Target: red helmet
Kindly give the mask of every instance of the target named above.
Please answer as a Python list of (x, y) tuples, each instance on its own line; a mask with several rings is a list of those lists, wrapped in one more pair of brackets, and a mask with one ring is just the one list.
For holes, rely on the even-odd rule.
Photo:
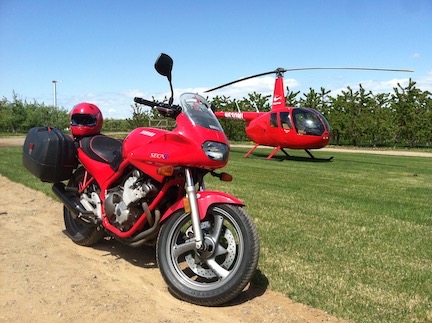
[(88, 136), (92, 135), (99, 134), (101, 130), (103, 122), (102, 114), (100, 110), (96, 105), (89, 103), (84, 102), (76, 105), (74, 107), (70, 113), (71, 127), (71, 131), (73, 136)]

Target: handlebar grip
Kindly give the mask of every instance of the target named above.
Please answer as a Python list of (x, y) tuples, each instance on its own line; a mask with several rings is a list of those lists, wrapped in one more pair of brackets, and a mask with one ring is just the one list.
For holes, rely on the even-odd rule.
[(156, 102), (147, 100), (139, 97), (135, 97), (134, 100), (134, 102), (148, 106), (153, 107), (157, 106), (159, 104)]

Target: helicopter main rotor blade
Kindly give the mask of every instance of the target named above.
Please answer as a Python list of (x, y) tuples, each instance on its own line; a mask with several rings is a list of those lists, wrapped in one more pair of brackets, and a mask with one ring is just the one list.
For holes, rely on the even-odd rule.
[(272, 74), (277, 72), (277, 70), (273, 70), (275, 71), (271, 71), (253, 75), (236, 80), (222, 85), (216, 87), (208, 90), (204, 91), (205, 93), (213, 91), (230, 85), (243, 81), (253, 78), (267, 75)]
[(208, 90), (204, 91), (205, 93), (213, 91), (233, 84), (253, 78), (267, 75), (275, 73), (282, 73), (294, 71), (311, 70), (359, 70), (382, 71), (405, 72), (415, 72), (412, 70), (400, 69), (380, 68), (376, 68), (354, 67), (307, 67), (305, 68), (297, 68), (285, 69), (279, 68), (275, 70), (258, 74), (253, 75), (236, 80), (216, 87)]
[(413, 70), (401, 69), (380, 68), (375, 68), (355, 67), (309, 67), (307, 68), (297, 68), (285, 69), (281, 71), (284, 72), (292, 71), (309, 70), (364, 70), (379, 71), (383, 71), (404, 72), (414, 72)]

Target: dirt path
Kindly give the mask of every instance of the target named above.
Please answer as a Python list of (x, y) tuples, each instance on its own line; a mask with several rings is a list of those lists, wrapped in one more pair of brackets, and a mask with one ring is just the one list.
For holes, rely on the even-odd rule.
[[(232, 302), (223, 307), (209, 308), (192, 305), (178, 300), (169, 293), (155, 263), (155, 251), (152, 247), (135, 249), (123, 245), (114, 240), (106, 240), (91, 248), (81, 247), (73, 243), (65, 234), (62, 216), (62, 205), (57, 201), (50, 199), (42, 193), (10, 181), (0, 175), (0, 191), (2, 195), (0, 205), (0, 322), (180, 322), (342, 322), (322, 311), (295, 302), (279, 294), (268, 289), (251, 286)], [(9, 145), (21, 145), (23, 140), (8, 141)]]
[(0, 147), (11, 146), (20, 146), (24, 144), (25, 137), (17, 136), (13, 136), (9, 137), (0, 137)]

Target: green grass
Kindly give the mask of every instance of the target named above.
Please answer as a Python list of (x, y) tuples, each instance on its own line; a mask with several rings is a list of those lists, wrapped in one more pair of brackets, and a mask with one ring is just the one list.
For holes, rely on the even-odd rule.
[[(312, 162), (305, 153), (295, 151), (291, 154), (303, 157), (282, 161), (283, 155), (279, 152), (274, 160), (264, 160), (270, 150), (259, 149), (248, 159), (241, 158), (248, 149), (232, 148), (229, 165), (224, 170), (232, 174), (235, 179), (230, 183), (221, 182), (213, 178), (208, 179), (207, 187), (231, 193), (244, 201), (258, 228), (261, 240), (260, 272), (267, 278), (271, 289), (278, 291), (297, 301), (322, 309), (338, 317), (359, 322), (381, 322), (432, 321), (432, 208), (430, 200), (432, 193), (432, 158), (408, 157), (344, 153), (315, 152), (316, 157), (335, 156), (332, 162)], [(21, 167), (21, 148), (0, 148), (0, 173), (15, 181), (50, 193), (50, 186), (35, 179)]]
[(15, 182), (23, 184), (29, 187), (43, 192), (49, 196), (55, 198), (55, 196), (51, 189), (52, 184), (42, 182), (34, 176), (23, 167), (22, 160), (22, 147), (0, 147), (0, 174), (6, 177)]

